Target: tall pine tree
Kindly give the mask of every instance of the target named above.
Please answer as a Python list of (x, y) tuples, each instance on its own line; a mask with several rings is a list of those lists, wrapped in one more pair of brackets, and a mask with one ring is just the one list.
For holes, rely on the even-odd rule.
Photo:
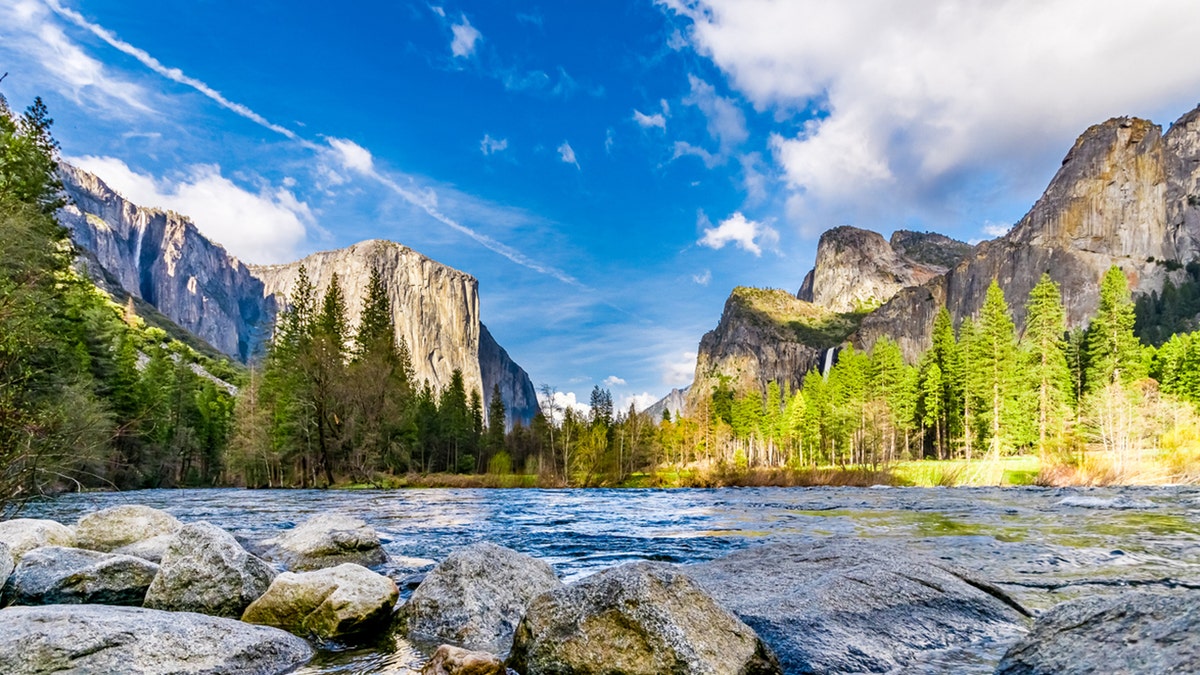
[(1145, 376), (1141, 346), (1134, 333), (1134, 306), (1127, 281), (1119, 267), (1113, 266), (1105, 274), (1101, 281), (1099, 304), (1096, 315), (1089, 326), (1087, 333), (1086, 348), (1087, 358), (1085, 384), (1088, 391), (1097, 391), (1110, 384), (1118, 382), (1128, 383)]
[(1049, 439), (1060, 436), (1069, 413), (1070, 385), (1071, 376), (1066, 357), (1066, 344), (1064, 338), (1066, 331), (1065, 313), (1058, 285), (1045, 273), (1031, 291), (1027, 302), (1025, 328), (1022, 342), (1025, 353), (1024, 375), (1034, 390), (1036, 398), (1037, 442), (1040, 455), (1045, 453)]

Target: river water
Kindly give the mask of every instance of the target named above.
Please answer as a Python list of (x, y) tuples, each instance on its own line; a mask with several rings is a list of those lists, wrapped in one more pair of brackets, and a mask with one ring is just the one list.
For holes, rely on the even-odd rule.
[[(249, 542), (266, 539), (318, 512), (340, 512), (361, 517), (377, 529), (392, 560), (382, 571), (398, 581), (406, 598), (419, 574), (457, 548), (479, 541), (491, 541), (548, 561), (567, 582), (627, 561), (647, 559), (676, 563), (700, 562), (764, 542), (839, 537), (900, 540), (910, 546), (958, 565), (1000, 585), (1029, 608), (1038, 611), (1079, 595), (1120, 592), (1131, 587), (1200, 587), (1200, 486), (1069, 489), (1025, 488), (744, 488), (652, 490), (519, 490), (435, 489), (392, 491), (337, 491), (173, 490), (72, 494), (30, 505), (22, 515), (73, 523), (86, 512), (121, 504), (143, 504), (168, 511), (184, 522), (206, 520)], [(422, 647), (401, 643), (321, 656), (303, 673), (414, 673), (426, 657)]]

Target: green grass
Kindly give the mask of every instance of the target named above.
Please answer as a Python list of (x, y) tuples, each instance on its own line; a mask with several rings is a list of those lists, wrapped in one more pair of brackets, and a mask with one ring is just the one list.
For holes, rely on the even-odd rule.
[(875, 305), (865, 305), (853, 312), (837, 313), (820, 306), (800, 300), (787, 291), (779, 289), (766, 289), (740, 286), (734, 289), (731, 297), (736, 303), (742, 314), (758, 326), (775, 329), (780, 335), (812, 347), (821, 349), (838, 346), (857, 329), (865, 316), (875, 309)]
[(970, 462), (963, 460), (918, 460), (897, 462), (890, 467), (901, 485), (926, 487), (941, 486), (979, 486), (996, 485), (1013, 486), (1032, 485), (1038, 476), (1040, 468), (1039, 458), (1030, 454), (1010, 457), (1004, 457), (997, 461), (989, 459), (977, 459)]

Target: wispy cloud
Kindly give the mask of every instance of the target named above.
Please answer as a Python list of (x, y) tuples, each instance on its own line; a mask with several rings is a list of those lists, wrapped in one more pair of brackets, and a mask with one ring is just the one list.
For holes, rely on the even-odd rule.
[(692, 275), (692, 281), (701, 286), (708, 286), (712, 278), (711, 270), (705, 269), (704, 271), (698, 274)]
[(460, 22), (451, 26), (452, 35), (451, 50), (454, 57), (459, 58), (468, 58), (475, 52), (476, 44), (482, 37), (480, 31), (473, 27), (464, 14)]
[(633, 121), (643, 128), (652, 128), (656, 127), (665, 130), (666, 126), (666, 119), (662, 113), (656, 113), (648, 115), (636, 109), (633, 111)]
[(559, 154), (562, 162), (573, 165), (578, 169), (581, 169), (574, 150), (568, 141), (564, 140), (556, 149)]
[(496, 139), (485, 133), (481, 143), (481, 153), (486, 156), (503, 151), (508, 148), (508, 143), (507, 139)]
[(611, 375), (607, 377), (601, 382), (607, 387), (623, 386), (627, 384), (626, 380), (615, 375)]

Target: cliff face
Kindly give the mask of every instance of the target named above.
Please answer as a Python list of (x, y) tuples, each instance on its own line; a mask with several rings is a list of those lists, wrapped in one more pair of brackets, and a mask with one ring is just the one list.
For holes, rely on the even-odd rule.
[(734, 290), (725, 305), (721, 319), (716, 329), (705, 334), (700, 343), (694, 381), (688, 393), (688, 410), (696, 410), (697, 404), (710, 395), (723, 377), (735, 391), (765, 390), (769, 382), (773, 381), (790, 390), (797, 389), (806, 372), (821, 365), (825, 351), (838, 345), (858, 326), (855, 315), (841, 314), (797, 298), (782, 290), (738, 287)]
[(461, 369), (468, 391), (479, 390), (489, 400), (493, 384), (499, 384), (511, 419), (530, 420), (536, 410), (536, 398), (528, 376), (492, 338), (480, 322), (477, 281), (471, 276), (438, 263), (406, 247), (387, 241), (366, 241), (341, 250), (316, 253), (300, 261), (283, 265), (249, 266), (228, 255), (222, 247), (209, 241), (182, 215), (132, 205), (91, 174), (63, 164), (63, 181), (72, 204), (64, 208), (59, 217), (72, 232), (75, 243), (119, 285), (223, 352), (245, 362), (271, 329), (276, 315), (293, 289), (300, 265), (304, 265), (320, 297), (336, 272), (347, 299), (348, 321), (357, 326), (372, 266), (380, 270), (390, 299), (397, 335), (408, 343), (417, 377), (439, 388), (449, 383), (452, 370)]
[(648, 407), (642, 412), (656, 423), (662, 420), (665, 411), (673, 419), (686, 412), (687, 399), (690, 387), (672, 389), (666, 396)]
[(264, 296), (262, 283), (238, 260), (228, 255), (224, 248), (204, 237), (189, 220), (175, 213), (138, 207), (119, 196), (93, 174), (62, 164), (62, 176), (67, 195), (73, 202), (60, 212), (60, 221), (71, 230), (75, 243), (90, 254), (124, 290), (158, 308), (165, 315), (225, 353), (245, 361), (253, 348), (255, 331), (269, 322), (275, 310), (273, 299)]
[[(904, 255), (878, 233), (843, 225), (824, 232), (819, 241), (814, 267), (805, 278), (797, 297), (837, 312), (850, 312), (858, 309), (877, 306), (889, 300), (903, 288), (921, 284), (946, 271), (946, 267), (920, 262)], [(904, 233), (900, 240), (903, 246), (928, 254), (937, 251), (937, 245), (916, 233)], [(948, 242), (955, 241), (942, 237)]]
[(999, 239), (981, 244), (974, 255), (920, 288), (906, 290), (864, 321), (854, 341), (867, 348), (883, 335), (896, 337), (911, 360), (929, 346), (933, 316), (943, 302), (957, 321), (980, 310), (988, 284), (995, 278), (1006, 295), (1018, 326), (1023, 325), (1025, 299), (1044, 271), (1061, 286), (1069, 326), (1085, 325), (1097, 308), (1099, 278), (1114, 263), (1123, 269), (1135, 294), (1160, 289), (1169, 274), (1167, 261), (1186, 261), (1196, 255), (1200, 221), (1191, 196), (1196, 189), (1199, 147), (1195, 111), (1182, 119), (1164, 140), (1159, 126), (1137, 118), (1115, 118), (1087, 130), (1077, 141), (1041, 198), (1011, 231)]

